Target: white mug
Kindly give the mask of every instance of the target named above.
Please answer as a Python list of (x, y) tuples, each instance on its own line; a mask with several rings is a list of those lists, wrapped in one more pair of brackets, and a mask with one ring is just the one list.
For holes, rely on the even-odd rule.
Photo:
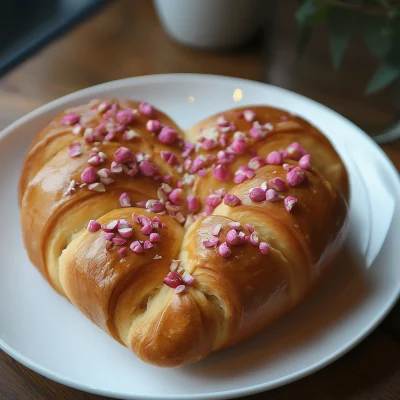
[(154, 0), (154, 4), (161, 22), (164, 28), (171, 38), (182, 44), (195, 47), (212, 49), (223, 48), (228, 48), (241, 45), (248, 41), (256, 32), (265, 18), (263, 6), (269, 1), (263, 0)]

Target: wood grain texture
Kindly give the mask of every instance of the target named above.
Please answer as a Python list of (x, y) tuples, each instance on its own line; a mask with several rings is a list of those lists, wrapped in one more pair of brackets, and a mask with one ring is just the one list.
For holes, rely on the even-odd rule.
[[(199, 51), (181, 47), (167, 37), (158, 22), (150, 0), (133, 1), (123, 0), (116, 2), (63, 38), (50, 46), (0, 80), (0, 129), (35, 108), (58, 97), (82, 88), (106, 81), (145, 74), (180, 72), (211, 73), (267, 81), (299, 92), (331, 107), (356, 121), (378, 124), (390, 121), (393, 111), (390, 91), (385, 91), (369, 99), (363, 99), (361, 94), (376, 61), (354, 42), (343, 69), (340, 73), (333, 73), (327, 48), (326, 31), (314, 36), (309, 52), (301, 63), (296, 63), (294, 50), (296, 37), (293, 15), (295, 0), (280, 2), (273, 27), (269, 27), (267, 45), (263, 46), (260, 37), (244, 49), (225, 53)], [(366, 339), (348, 354), (324, 369), (295, 383), (264, 393), (248, 397), (248, 399), (285, 400), (400, 400), (400, 305), (398, 304), (379, 327)], [(0, 399), (51, 399), (92, 400), (105, 398), (68, 388), (44, 378), (1, 353), (0, 358)], [(382, 147), (400, 170), (400, 142)]]

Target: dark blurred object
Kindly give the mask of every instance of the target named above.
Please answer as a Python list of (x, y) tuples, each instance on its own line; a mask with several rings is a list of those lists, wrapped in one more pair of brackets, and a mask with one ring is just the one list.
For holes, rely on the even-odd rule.
[(379, 64), (379, 60), (363, 44), (362, 38), (355, 35), (349, 43), (349, 48), (344, 57), (342, 67), (336, 72), (332, 66), (329, 42), (330, 32), (328, 25), (318, 26), (309, 43), (307, 50), (302, 58), (298, 58), (298, 42), (300, 35), (295, 18), (299, 3), (295, 0), (278, 2), (271, 31), (265, 38), (264, 55), (265, 62), (263, 75), (262, 79), (266, 82), (294, 91), (319, 102), (333, 109), (352, 121), (381, 144), (395, 142), (400, 136), (400, 81), (395, 82), (391, 87), (386, 87), (376, 93), (366, 96), (365, 89), (371, 77)]
[(103, 5), (113, 0), (1, 0), (0, 27), (0, 75), (5, 73), (31, 55), (52, 40), (59, 36), (90, 15)]

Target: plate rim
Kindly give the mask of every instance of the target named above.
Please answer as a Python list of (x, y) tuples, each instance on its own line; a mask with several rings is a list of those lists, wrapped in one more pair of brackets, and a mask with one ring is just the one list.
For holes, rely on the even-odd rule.
[[(87, 384), (83, 384), (75, 379), (67, 378), (44, 367), (27, 357), (8, 345), (0, 337), (0, 348), (11, 357), (26, 367), (51, 380), (73, 388), (95, 394), (122, 399), (141, 399), (145, 400), (156, 399), (162, 400), (185, 399), (192, 400), (236, 398), (242, 396), (246, 396), (273, 389), (298, 380), (310, 375), (332, 363), (354, 348), (371, 333), (383, 320), (393, 308), (400, 296), (400, 282), (396, 291), (394, 291), (390, 299), (368, 326), (356, 336), (349, 340), (334, 352), (310, 366), (299, 371), (267, 383), (262, 383), (246, 387), (215, 392), (191, 394), (159, 395), (135, 394), (123, 393), (118, 391), (98, 388)], [(400, 188), (400, 177), (397, 170), (384, 151), (360, 128), (339, 113), (320, 103), (290, 90), (266, 83), (240, 78), (219, 75), (188, 73), (174, 73), (137, 76), (107, 82), (85, 88), (71, 93), (44, 104), (18, 119), (9, 125), (0, 132), (0, 141), (22, 125), (40, 115), (64, 104), (72, 100), (76, 100), (97, 91), (106, 91), (112, 89), (146, 83), (153, 84), (171, 82), (175, 80), (185, 83), (216, 80), (239, 85), (240, 83), (257, 87), (261, 86), (280, 91), (299, 100), (320, 108), (347, 124), (360, 136), (373, 147), (376, 153), (396, 184), (398, 192)], [(396, 186), (391, 190), (396, 191)]]

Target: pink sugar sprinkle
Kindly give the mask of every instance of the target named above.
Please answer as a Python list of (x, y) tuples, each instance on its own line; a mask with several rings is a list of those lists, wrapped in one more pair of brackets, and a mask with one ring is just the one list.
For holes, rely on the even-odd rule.
[(174, 216), (176, 220), (180, 223), (184, 223), (186, 219), (182, 213), (180, 212), (179, 212)]
[(294, 160), (299, 161), (301, 157), (307, 154), (306, 150), (299, 144), (300, 143), (295, 142), (291, 144), (286, 148), (286, 150), (290, 158)]
[(114, 155), (114, 158), (117, 163), (122, 164), (123, 164), (135, 161), (135, 157), (131, 150), (125, 147), (121, 147), (119, 148), (118, 148)]
[(155, 133), (159, 132), (161, 128), (161, 124), (160, 121), (156, 120), (148, 120), (146, 124), (146, 127), (147, 131), (152, 132), (150, 133)]
[(228, 136), (226, 133), (222, 133), (219, 138), (219, 140), (218, 140), (221, 147), (225, 147), (227, 146)]
[(252, 245), (257, 246), (259, 245), (259, 238), (257, 232), (252, 232), (250, 236), (249, 241)]
[(126, 228), (132, 228), (132, 225), (125, 219), (119, 219), (118, 222), (117, 228), (119, 229)]
[(148, 240), (145, 241), (143, 246), (145, 250), (148, 249), (152, 248), (153, 246), (153, 244)]
[(137, 223), (139, 224), (140, 222), (139, 216), (135, 213), (133, 213), (132, 216), (132, 220)]
[(145, 176), (153, 176), (160, 172), (159, 171), (158, 166), (153, 163), (149, 161), (142, 161), (139, 165), (140, 172)]
[(214, 208), (218, 206), (222, 201), (221, 196), (215, 194), (211, 194), (205, 198), (205, 200), (206, 204)]
[(296, 204), (298, 199), (292, 196), (287, 196), (284, 200), (285, 209), (289, 212), (291, 212), (291, 211)]
[(105, 101), (102, 102), (98, 105), (97, 110), (99, 112), (104, 112), (110, 109), (111, 108), (111, 104), (109, 102)]
[(278, 194), (274, 189), (268, 189), (266, 192), (266, 200), (270, 202), (275, 202), (281, 200), (281, 198)]
[(282, 164), (283, 159), (281, 154), (279, 152), (275, 151), (274, 151), (270, 153), (269, 153), (266, 159), (266, 162), (267, 164), (278, 165)]
[(104, 141), (108, 141), (109, 142), (114, 141), (115, 137), (115, 131), (114, 130), (110, 131), (104, 138)]
[(214, 140), (210, 139), (207, 139), (202, 142), (201, 147), (206, 150), (209, 150), (214, 148), (218, 145), (217, 144)]
[(94, 220), (90, 220), (88, 225), (87, 230), (90, 232), (94, 232), (98, 231), (101, 227), (100, 223)]
[(260, 202), (265, 200), (266, 198), (266, 194), (261, 188), (257, 187), (252, 189), (251, 188), (249, 195), (250, 200), (254, 202)]
[(118, 162), (113, 161), (111, 164), (111, 170), (113, 173), (117, 173), (118, 174), (122, 172), (123, 170), (121, 164), (116, 163)]
[(267, 133), (261, 125), (256, 121), (253, 124), (253, 125), (249, 132), (249, 135), (256, 140), (260, 140), (264, 138), (265, 137)]
[(164, 207), (163, 203), (160, 202), (162, 201), (157, 200), (149, 199), (146, 203), (145, 207), (147, 211), (157, 213), (163, 211)]
[(107, 168), (102, 168), (97, 171), (97, 176), (98, 174), (100, 178), (111, 178), (112, 176), (112, 172)]
[(157, 233), (151, 233), (149, 238), (151, 243), (156, 243), (161, 241), (161, 238), (159, 234)]
[(108, 233), (112, 232), (117, 228), (119, 220), (113, 220), (109, 222), (101, 227), (103, 231)]
[(139, 104), (139, 109), (140, 113), (148, 117), (154, 117), (156, 114), (156, 110), (153, 106), (146, 102), (143, 102)]
[(241, 226), (240, 222), (232, 221), (233, 222), (229, 222), (228, 225), (231, 228), (237, 230), (235, 231), (240, 231), (242, 230), (242, 226)]
[(283, 121), (285, 121), (289, 120), (289, 117), (288, 116), (283, 115), (279, 118)]
[(138, 217), (141, 224), (143, 226), (150, 224), (151, 224), (151, 222), (149, 218), (143, 215), (141, 215)]
[(136, 138), (140, 138), (140, 135), (136, 132), (133, 130), (128, 130), (124, 132), (122, 136), (122, 140), (126, 141), (130, 141)]
[(133, 177), (137, 175), (139, 171), (139, 167), (136, 163), (132, 163), (130, 168), (129, 169), (127, 173), (130, 177)]
[(270, 246), (265, 242), (261, 242), (259, 245), (259, 249), (262, 254), (266, 255), (270, 252), (269, 251)]
[(163, 178), (163, 182), (168, 183), (172, 178), (172, 176), (170, 175), (165, 175)]
[(132, 236), (133, 232), (132, 228), (127, 227), (125, 228), (120, 228), (119, 227), (118, 232), (122, 237), (126, 238), (130, 238)]
[(296, 167), (290, 171), (286, 174), (286, 178), (287, 182), (290, 186), (297, 186), (303, 183), (306, 177), (306, 173), (298, 167)]
[(217, 236), (219, 235), (222, 228), (222, 224), (217, 224), (212, 227), (211, 233), (213, 236)]
[(217, 163), (220, 164), (229, 164), (233, 162), (234, 162), (235, 157), (234, 154), (227, 152), (229, 151), (224, 150), (220, 150), (217, 154)]
[(227, 244), (230, 246), (234, 245), (238, 245), (240, 244), (240, 240), (238, 237), (237, 231), (234, 229), (232, 229), (227, 233), (226, 238)]
[(181, 277), (179, 273), (175, 271), (170, 271), (166, 276), (163, 281), (166, 285), (172, 288), (176, 288), (180, 286), (183, 282)]
[(129, 195), (125, 192), (120, 195), (119, 200), (121, 207), (131, 207), (131, 201)]
[(254, 157), (249, 161), (248, 166), (251, 170), (256, 170), (260, 168), (265, 165), (265, 164), (264, 160), (260, 157), (256, 156), (258, 157)]
[(246, 152), (247, 148), (247, 144), (244, 138), (238, 137), (236, 138), (235, 138), (230, 146), (231, 149), (237, 154), (243, 154)]
[(175, 142), (178, 136), (178, 134), (175, 129), (172, 128), (168, 126), (164, 126), (161, 130), (158, 136), (158, 140), (162, 143), (164, 144), (171, 145)]
[(168, 201), (165, 205), (166, 211), (167, 211), (169, 215), (174, 215), (178, 212), (180, 211), (180, 207), (169, 202)]
[(115, 233), (109, 232), (107, 233), (105, 233), (104, 236), (105, 240), (110, 241), (115, 237)]
[(151, 232), (152, 234), (152, 229), (153, 229), (151, 224), (148, 224), (144, 225), (141, 229), (141, 231), (143, 234), (150, 235)]
[(209, 240), (203, 241), (203, 243), (204, 247), (209, 248), (213, 248), (219, 245), (219, 239), (217, 238), (210, 238)]
[(91, 143), (95, 142), (95, 138), (93, 133), (93, 129), (91, 128), (87, 128), (85, 131), (83, 136), (86, 142), (90, 144)]
[(244, 245), (242, 244), (248, 243), (249, 239), (249, 236), (246, 236), (244, 232), (240, 231), (238, 234), (239, 245)]
[(199, 155), (194, 159), (192, 164), (191, 171), (192, 173), (196, 172), (200, 169), (204, 167), (206, 163), (204, 156)]
[(231, 254), (231, 250), (228, 246), (226, 242), (224, 242), (219, 246), (218, 251), (221, 256), (225, 258), (229, 258)]
[(221, 127), (225, 127), (229, 125), (229, 121), (227, 120), (226, 119), (224, 115), (222, 113), (217, 119), (216, 121), (217, 125)]
[(285, 150), (279, 150), (278, 152), (280, 153), (283, 159), (288, 159), (290, 158), (289, 153)]
[(81, 176), (81, 180), (86, 183), (94, 183), (97, 179), (98, 178), (96, 169), (93, 167), (88, 167), (82, 172)]
[(200, 208), (200, 203), (199, 199), (195, 196), (191, 194), (192, 195), (188, 195), (186, 201), (187, 199), (187, 204), (189, 212), (193, 213), (197, 212)]
[[(161, 158), (165, 161), (170, 165), (174, 165), (176, 162), (176, 157), (174, 153), (167, 151), (163, 151), (163, 149), (160, 153)], [(188, 160), (190, 160), (189, 158)]]
[(89, 158), (87, 162), (90, 165), (95, 166), (99, 166), (101, 164), (101, 160), (99, 155), (97, 154), (95, 154), (95, 155)]
[(136, 205), (137, 207), (141, 208), (145, 208), (147, 201), (145, 200), (143, 200), (136, 203)]
[[(88, 189), (92, 191), (99, 192), (105, 192), (105, 187), (103, 183), (96, 182), (88, 185)], [(82, 185), (81, 186), (82, 188)]]
[(75, 113), (64, 115), (60, 122), (63, 125), (73, 125), (77, 124), (80, 120), (80, 116), (79, 115)]
[(178, 295), (179, 294), (184, 294), (186, 291), (186, 286), (182, 284), (175, 288), (174, 293)]
[(238, 173), (240, 174), (235, 174), (234, 179), (234, 183), (238, 184), (242, 183), (248, 179), (246, 175), (243, 173)]
[(198, 176), (203, 177), (203, 178), (207, 176), (207, 171), (205, 169), (201, 169), (197, 172)]
[(280, 177), (276, 177), (269, 181), (270, 184), (273, 189), (277, 191), (283, 191), (286, 189), (286, 185), (285, 181), (281, 178)]
[(229, 181), (229, 180), (231, 177), (231, 175), (229, 171), (225, 166), (220, 164), (220, 165), (213, 164), (212, 167), (212, 175), (217, 179), (220, 181)]
[(169, 195), (169, 200), (175, 205), (180, 205), (182, 201), (183, 197), (183, 190), (178, 188), (173, 190), (172, 191)]
[(244, 119), (248, 122), (252, 122), (254, 121), (256, 117), (256, 113), (252, 110), (245, 110), (244, 112), (243, 110), (243, 115)]
[(228, 206), (233, 207), (241, 204), (241, 201), (236, 195), (232, 194), (226, 194), (224, 198), (224, 204)]
[(304, 170), (310, 170), (311, 168), (311, 155), (309, 154), (305, 154), (307, 155), (302, 156), (299, 161), (299, 167), (303, 169)]
[(126, 239), (120, 238), (118, 237), (114, 237), (112, 240), (113, 243), (117, 246), (121, 246), (126, 243)]
[(125, 247), (123, 247), (118, 250), (118, 254), (119, 254), (121, 258), (125, 258), (127, 254), (127, 248)]
[(69, 149), (68, 155), (72, 158), (80, 156), (82, 154), (81, 147), (81, 143), (75, 142), (76, 143), (71, 143), (68, 145)]
[(250, 234), (254, 232), (255, 230), (253, 226), (249, 224), (246, 224), (246, 228), (250, 233)]
[(204, 209), (204, 210), (207, 216), (208, 215), (209, 215), (213, 213), (214, 209), (215, 208), (209, 205), (206, 205)]
[(246, 165), (242, 166), (240, 166), (237, 172), (237, 173), (239, 172), (245, 174), (248, 179), (250, 179), (254, 177), (255, 176), (255, 172), (252, 170)]
[(182, 275), (182, 279), (185, 284), (190, 286), (191, 285), (194, 283), (195, 279), (188, 271), (184, 271)]
[(184, 141), (184, 150), (181, 154), (182, 157), (185, 158), (189, 156), (191, 152), (195, 149), (195, 145), (190, 142), (186, 141)]
[(139, 241), (135, 241), (131, 243), (130, 248), (134, 253), (138, 254), (143, 253), (143, 248)]
[(289, 163), (285, 163), (281, 166), (283, 167), (285, 171), (289, 172), (293, 170), (294, 168), (295, 167), (288, 164)]
[(127, 125), (132, 123), (135, 119), (135, 114), (131, 111), (133, 110), (121, 110), (123, 111), (119, 111), (116, 115), (116, 118), (119, 123), (123, 125)]
[(96, 139), (100, 141), (103, 140), (103, 136), (107, 133), (107, 129), (106, 129), (105, 125), (99, 125), (94, 129), (93, 134)]

